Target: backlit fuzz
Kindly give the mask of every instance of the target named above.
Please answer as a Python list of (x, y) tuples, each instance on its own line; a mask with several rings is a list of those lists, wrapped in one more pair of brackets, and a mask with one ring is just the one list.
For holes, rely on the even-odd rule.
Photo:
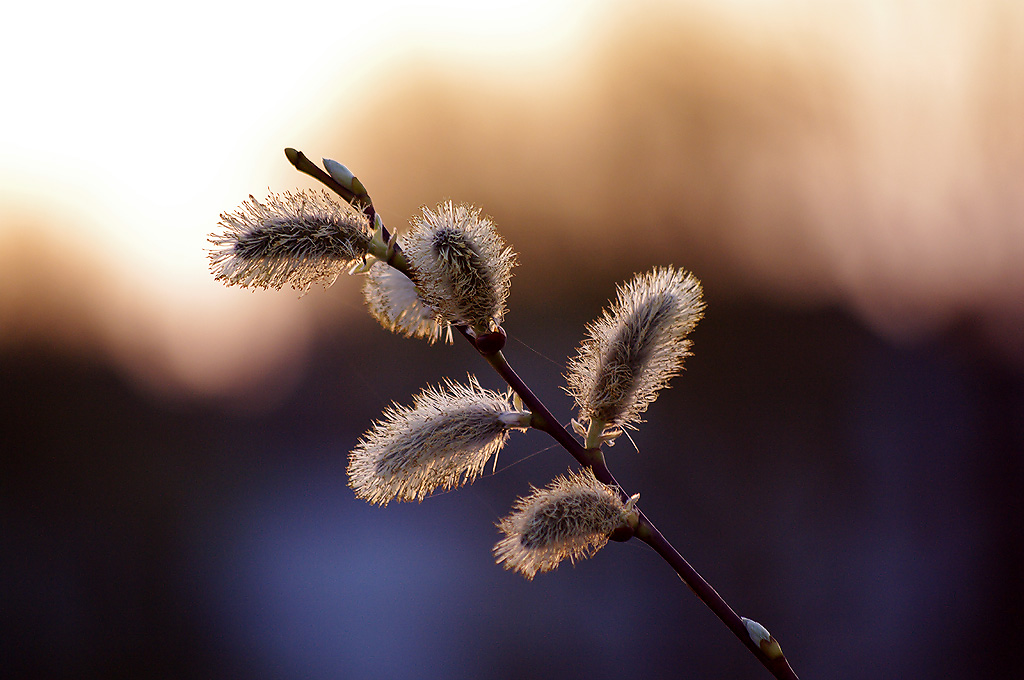
[[(388, 330), (433, 341), (456, 330), (510, 388), (506, 394), (484, 390), (472, 376), (466, 385), (448, 381), (415, 395), (410, 406), (392, 404), (351, 449), (346, 463), (349, 482), (357, 497), (382, 506), (394, 501), (418, 501), (477, 479), (516, 430), (532, 428), (551, 436), (579, 464), (579, 471), (561, 476), (542, 489), (532, 488), (499, 523), (493, 554), (499, 564), (530, 579), (561, 564), (593, 555), (609, 541), (640, 540), (651, 547), (778, 680), (798, 680), (775, 639), (762, 626), (739, 616), (636, 506), (640, 494), (627, 497), (608, 466), (603, 448), (635, 423), (680, 367), (691, 346), (686, 337), (703, 314), (701, 285), (691, 274), (672, 268), (658, 268), (618, 287), (618, 297), (587, 330), (577, 356), (569, 362), (567, 391), (574, 396), (580, 414), (570, 422), (585, 441), (573, 437), (513, 367), (503, 352), (508, 335), (502, 327), (515, 256), (479, 209), (446, 202), (413, 219), (410, 231), (401, 236), (387, 229), (365, 186), (344, 165), (325, 159), (322, 168), (291, 147), (284, 154), (296, 169), (320, 182), (355, 208), (339, 206), (325, 195), (301, 193), (271, 196), (264, 204), (251, 198), (237, 212), (221, 216), (223, 233), (212, 235), (211, 267), (217, 278), (229, 284), (280, 288), (285, 282), (305, 289), (312, 281), (331, 280), (348, 264), (352, 272), (366, 274), (364, 296), (373, 316)], [(686, 658), (682, 656), (678, 675), (685, 675)], [(384, 375), (400, 368), (380, 366)]]
[(598, 481), (589, 467), (576, 472), (570, 472), (566, 477), (559, 477), (542, 489), (533, 488), (531, 495), (517, 499), (511, 515), (501, 520), (498, 526), (506, 537), (496, 544), (493, 552), (498, 562), (530, 579), (540, 572), (552, 571), (564, 559), (574, 560), (592, 556), (607, 543), (609, 535), (620, 527), (635, 525), (638, 517), (632, 507), (633, 500), (624, 503), (616, 490)]
[(436, 311), (438, 318), (454, 325), (467, 325), (482, 333), (489, 332), (503, 320), (515, 255), (504, 243), (491, 220), (481, 215), (481, 209), (445, 202), (435, 210), (424, 208), (421, 216), (414, 219), (411, 230), (401, 239), (404, 252), (412, 267), (411, 275), (423, 302)]
[(369, 312), (385, 329), (409, 337), (425, 338), (432, 344), (442, 337), (450, 344), (452, 340), (451, 325), (438, 319), (438, 314), (420, 299), (415, 285), (406, 275), (387, 265), (378, 263), (369, 268), (363, 288), (363, 293)]
[(413, 408), (407, 408), (395, 404), (384, 412), (383, 417), (360, 440), (357, 446), (350, 454), (348, 468), (349, 483), (358, 497), (373, 503), (386, 505), (393, 499), (401, 501), (421, 501), (437, 488), (448, 490), (473, 481), (481, 474), (488, 460), (502, 448), (511, 429), (525, 429), (529, 425), (530, 413), (516, 411), (506, 396), (482, 388), (472, 377), (468, 386), (449, 381), (441, 388), (428, 388), (415, 397)]
[(569, 365), (568, 390), (579, 406), (581, 419), (613, 428), (639, 422), (640, 416), (656, 398), (657, 394), (680, 369), (692, 343), (684, 338), (701, 318), (704, 307), (700, 283), (692, 274), (671, 268), (657, 268), (619, 287), (617, 301), (587, 328), (588, 336)]
[(302, 191), (271, 194), (263, 204), (252, 196), (235, 211), (221, 215), (220, 225), (224, 231), (209, 235), (209, 240), (215, 247), (209, 250), (210, 265), (216, 279), (228, 285), (279, 289), (286, 283), (299, 290), (307, 290), (312, 283), (321, 282), (328, 286), (335, 280), (340, 272), (362, 260), (368, 251), (371, 238), (368, 219), (349, 205), (336, 203), (324, 192)]

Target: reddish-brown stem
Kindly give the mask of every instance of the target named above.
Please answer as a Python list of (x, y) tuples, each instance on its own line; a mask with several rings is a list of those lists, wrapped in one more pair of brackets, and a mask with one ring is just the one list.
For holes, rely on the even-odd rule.
[[(718, 593), (682, 556), (641, 510), (635, 536), (649, 545), (667, 562), (705, 605), (729, 628), (758, 660), (779, 680), (799, 680), (783, 654), (771, 658), (753, 641), (743, 621)], [(501, 352), (486, 352), (479, 348), (472, 333), (463, 327), (458, 327), (461, 334), (475, 347), (501, 377), (519, 396), (534, 416), (533, 427), (547, 433), (582, 465), (590, 467), (598, 480), (618, 489), (623, 501), (629, 498), (609, 470), (599, 449), (586, 449), (560, 423), (513, 369)]]
[(784, 655), (780, 655), (773, 659), (769, 657), (755, 644), (742, 620), (718, 593), (681, 555), (640, 510), (640, 522), (635, 535), (653, 548), (676, 572), (706, 606), (721, 620), (776, 678), (794, 680), (798, 678)]

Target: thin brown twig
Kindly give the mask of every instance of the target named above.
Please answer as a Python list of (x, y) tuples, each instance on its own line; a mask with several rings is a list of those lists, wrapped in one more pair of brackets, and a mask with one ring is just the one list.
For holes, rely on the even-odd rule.
[[(683, 557), (638, 507), (640, 517), (635, 536), (652, 547), (675, 571), (705, 605), (729, 628), (752, 654), (779, 680), (799, 680), (777, 644), (769, 648), (770, 654), (755, 643), (743, 620), (719, 594)], [(585, 449), (574, 436), (567, 431), (513, 369), (501, 351), (486, 351), (479, 346), (473, 333), (464, 327), (457, 327), (460, 332), (513, 390), (534, 415), (533, 427), (547, 433), (582, 465), (592, 468), (598, 481), (617, 488), (624, 501), (629, 497), (616, 480), (608, 468), (600, 449)]]

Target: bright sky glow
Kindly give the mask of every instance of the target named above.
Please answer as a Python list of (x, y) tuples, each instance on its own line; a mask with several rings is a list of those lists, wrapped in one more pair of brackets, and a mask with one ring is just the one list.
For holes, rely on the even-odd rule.
[[(163, 343), (171, 363), (180, 355), (178, 370), (195, 373), (186, 379), (216, 390), (218, 366), (229, 375), (222, 358), (196, 363), (195, 347), (209, 347), (209, 357), (225, 355), (217, 350), (268, 315), (284, 314), (280, 296), (240, 295), (211, 281), (202, 250), (220, 212), (232, 209), (250, 193), (296, 185), (296, 174), (283, 159), (283, 146), (313, 149), (309, 144), (346, 89), (366, 97), (374, 76), (399, 59), (472, 60), (480, 68), (522, 68), (572, 47), (589, 11), (601, 4), (543, 0), (488, 3), (469, 0), (444, 0), (427, 3), (392, 0), (301, 0), (273, 6), (226, 0), (186, 0), (166, 6), (114, 0), (80, 3), (65, 0), (54, 3), (16, 3), (5, 10), (5, 38), (0, 43), (0, 81), (5, 101), (0, 117), (0, 248), (25, 219), (56, 231), (51, 236), (101, 262), (117, 284), (133, 292), (123, 307), (110, 300), (108, 315)], [(301, 319), (292, 318), (286, 335), (303, 334)], [(160, 314), (138, 314), (142, 299)]]
[[(336, 100), (338, 89), (358, 90), (396, 55), (419, 51), (427, 58), (475, 56), (485, 62), (543, 58), (571, 36), (573, 3), (544, 0), (481, 4), (467, 0), (425, 3), (378, 0), (371, 2), (291, 2), (286, 11), (260, 12), (252, 3), (185, 0), (167, 11), (151, 5), (103, 0), (97, 3), (18, 3), (6, 17), (9, 33), (0, 45), (6, 105), (2, 113), (0, 171), (4, 203), (61, 206), (92, 222), (104, 238), (130, 235), (126, 247), (160, 246), (153, 254), (176, 262), (181, 254), (170, 235), (181, 232), (198, 205), (219, 213), (224, 194), (236, 196), (291, 170), (278, 161), (283, 140), (301, 137), (318, 117), (317, 100)], [(182, 248), (195, 247), (191, 238), (181, 238)]]
[[(1010, 309), (994, 323), (1017, 326), (1023, 245), (1020, 223), (1020, 86), (1019, 3), (892, 0), (648, 0), (628, 5), (607, 0), (433, 0), (299, 0), (270, 7), (234, 0), (186, 0), (167, 7), (112, 0), (57, 3), (19, 3), (5, 9), (0, 65), (0, 347), (19, 332), (52, 345), (97, 347), (148, 385), (203, 394), (245, 391), (239, 380), (254, 366), (279, 377), (294, 374), (326, 296), (243, 292), (212, 281), (203, 248), (219, 217), (250, 195), (310, 185), (284, 161), (285, 145), (351, 163), (344, 149), (324, 148), (348, 134), (376, 142), (373, 159), (391, 173), (410, 167), (402, 153), (438, 130), (407, 98), (390, 121), (371, 131), (348, 128), (396, 90), (415, 85), (417, 73), (450, 75), (478, 145), (490, 139), (506, 158), (489, 159), (496, 176), (532, 173), (539, 186), (558, 191), (551, 204), (578, 217), (605, 204), (592, 200), (609, 180), (607, 158), (631, 158), (654, 225), (704, 204), (682, 204), (676, 185), (692, 156), (687, 133), (716, 121), (686, 112), (721, 105), (725, 117), (709, 129), (721, 144), (760, 138), (764, 145), (719, 148), (733, 170), (708, 185), (724, 192), (743, 186), (743, 200), (718, 207), (734, 227), (687, 235), (754, 285), (816, 300), (832, 294), (886, 334), (911, 336), (961, 314)], [(779, 94), (779, 106), (795, 106), (792, 129), (763, 102)], [(543, 176), (528, 154), (544, 154), (545, 144), (558, 147)], [(333, 315), (349, 293), (355, 310), (356, 286), (329, 292)], [(802, 244), (806, 258), (790, 252), (787, 239)], [(618, 108), (617, 88), (633, 94)], [(618, 149), (619, 137), (642, 148)], [(680, 44), (678, 30), (697, 42)], [(801, 114), (821, 124), (805, 126)]]

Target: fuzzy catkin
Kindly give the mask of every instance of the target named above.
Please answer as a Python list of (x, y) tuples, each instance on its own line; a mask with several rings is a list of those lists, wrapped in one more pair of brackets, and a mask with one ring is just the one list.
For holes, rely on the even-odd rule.
[(451, 344), (452, 340), (451, 325), (438, 319), (437, 313), (423, 302), (414, 283), (403, 273), (385, 264), (378, 263), (373, 265), (367, 273), (363, 288), (363, 293), (369, 312), (385, 329), (409, 337), (425, 338), (431, 344), (442, 338)]
[(224, 231), (210, 235), (208, 241), (216, 247), (209, 250), (210, 267), (216, 279), (228, 285), (279, 289), (287, 283), (299, 290), (307, 290), (313, 283), (322, 282), (329, 286), (342, 271), (358, 262), (367, 254), (370, 244), (369, 219), (348, 205), (335, 202), (324, 192), (301, 191), (271, 194), (263, 203), (251, 196), (234, 212), (221, 214), (220, 225)]
[(483, 216), (478, 208), (446, 202), (434, 210), (424, 208), (421, 216), (413, 220), (412, 228), (402, 239), (403, 250), (412, 267), (411, 276), (424, 304), (434, 310), (441, 321), (455, 325), (468, 325), (479, 331), (488, 332), (503, 321), (515, 256), (511, 249), (506, 247), (491, 220)]
[(640, 420), (640, 416), (656, 398), (658, 393), (680, 369), (691, 345), (686, 336), (701, 318), (704, 306), (699, 281), (690, 273), (666, 267), (640, 275), (618, 289), (617, 301), (599, 318), (587, 326), (587, 336), (569, 365), (567, 390), (576, 400), (583, 420), (600, 422), (609, 427), (629, 426)]
[(356, 448), (350, 453), (348, 468), (349, 484), (358, 497), (375, 504), (386, 505), (392, 500), (421, 501), (437, 488), (448, 490), (473, 481), (481, 474), (488, 460), (497, 454), (507, 440), (509, 430), (525, 428), (519, 422), (520, 413), (513, 408), (506, 396), (481, 388), (474, 378), (468, 386), (449, 381), (441, 388), (428, 388), (415, 397), (411, 409), (394, 404), (360, 440)]
[(506, 537), (496, 544), (493, 551), (498, 563), (531, 579), (539, 572), (552, 571), (566, 558), (572, 561), (592, 556), (606, 544), (612, 531), (626, 524), (628, 511), (616, 490), (598, 481), (590, 469), (586, 468), (556, 479), (543, 489), (533, 488), (530, 495), (518, 499), (511, 514), (497, 524)]

